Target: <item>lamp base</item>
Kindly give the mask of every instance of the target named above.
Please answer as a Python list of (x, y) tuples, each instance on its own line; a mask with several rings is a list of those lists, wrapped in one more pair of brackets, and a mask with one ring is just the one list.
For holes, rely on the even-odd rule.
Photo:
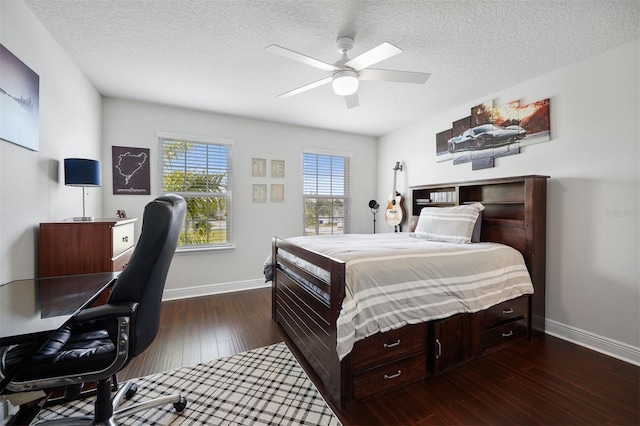
[(89, 217), (83, 216), (85, 217), (75, 217), (74, 216), (73, 221), (79, 221), (88, 222), (96, 220), (93, 218), (95, 217)]

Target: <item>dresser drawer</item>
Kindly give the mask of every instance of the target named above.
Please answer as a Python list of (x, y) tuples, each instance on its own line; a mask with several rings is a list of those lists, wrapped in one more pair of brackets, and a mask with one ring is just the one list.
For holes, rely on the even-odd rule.
[(133, 253), (134, 249), (133, 246), (112, 260), (112, 271), (119, 272), (123, 271), (126, 267)]
[(486, 331), (485, 332), (485, 350), (491, 350), (520, 339), (528, 337), (529, 333), (528, 324), (528, 318), (522, 318), (520, 320), (498, 326)]
[(390, 363), (356, 374), (353, 379), (354, 399), (361, 399), (397, 387), (402, 386), (415, 381), (422, 380), (426, 377), (426, 355), (423, 353), (395, 362)]
[(425, 350), (426, 346), (426, 323), (420, 324), (408, 325), (399, 329), (373, 335), (361, 341), (356, 342), (353, 349), (353, 367), (354, 371), (359, 371), (379, 365), (389, 361), (414, 354)]
[(134, 245), (134, 223), (128, 223), (126, 224), (120, 225), (112, 227), (113, 239), (113, 256), (114, 258), (128, 249)]
[(528, 316), (529, 296), (522, 296), (515, 299), (503, 302), (488, 309), (487, 309), (485, 317), (485, 328), (490, 328), (501, 323), (515, 319)]

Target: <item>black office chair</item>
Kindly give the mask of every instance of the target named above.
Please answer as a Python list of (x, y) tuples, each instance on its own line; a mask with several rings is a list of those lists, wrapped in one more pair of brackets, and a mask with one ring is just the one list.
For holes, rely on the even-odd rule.
[[(172, 402), (178, 413), (186, 407), (186, 399), (179, 395), (164, 397), (115, 411), (123, 397), (131, 398), (137, 389), (128, 382), (121, 386), (113, 396), (112, 391), (118, 388), (115, 376), (130, 360), (143, 352), (153, 341), (159, 329), (161, 300), (170, 263), (174, 254), (181, 227), (186, 215), (186, 202), (182, 197), (170, 194), (156, 198), (146, 206), (144, 211), (142, 233), (127, 267), (117, 278), (107, 304), (82, 310), (73, 320), (71, 324), (57, 331), (42, 348), (16, 376), (6, 388), (13, 392), (20, 392), (97, 382), (97, 393), (94, 417), (81, 419), (64, 419), (66, 424), (116, 424), (114, 418)], [(27, 348), (18, 346), (5, 350), (0, 361), (0, 368), (5, 370), (22, 358)]]

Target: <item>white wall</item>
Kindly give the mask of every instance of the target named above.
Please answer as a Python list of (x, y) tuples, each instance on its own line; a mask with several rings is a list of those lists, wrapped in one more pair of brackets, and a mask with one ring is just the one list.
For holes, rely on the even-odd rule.
[[(145, 103), (107, 98), (103, 99), (103, 158), (104, 214), (115, 214), (116, 209), (125, 209), (130, 217), (140, 217), (145, 204), (159, 194), (159, 165), (157, 132), (162, 131), (181, 134), (228, 138), (236, 140), (233, 149), (232, 217), (234, 250), (179, 254), (173, 260), (165, 292), (165, 299), (247, 288), (263, 284), (262, 266), (270, 250), (272, 236), (287, 237), (299, 235), (303, 232), (302, 199), (302, 152), (305, 147), (318, 147), (352, 154), (352, 232), (358, 233), (371, 232), (372, 216), (367, 204), (376, 192), (376, 139), (369, 137), (279, 124), (243, 118)], [(112, 195), (111, 146), (150, 148), (152, 192), (150, 196), (128, 195)], [(252, 203), (252, 183), (285, 183), (285, 201), (281, 203)], [(272, 159), (285, 160), (285, 179), (251, 177), (251, 161), (254, 157), (267, 159), (268, 167)], [(141, 224), (140, 220), (135, 227), (138, 236)]]
[[(639, 205), (639, 145), (640, 141), (639, 78), (639, 45), (637, 40), (600, 55), (505, 90), (389, 134), (379, 139), (378, 197), (386, 197), (393, 179), (393, 161), (402, 161), (407, 169), (398, 175), (400, 190), (409, 193), (408, 186), (530, 174), (549, 175), (547, 207), (547, 270), (546, 295), (547, 331), (640, 364)], [(451, 162), (435, 163), (435, 134), (450, 128), (452, 121), (469, 114), (469, 107), (494, 99), (499, 105), (516, 99), (526, 103), (551, 98), (551, 141), (523, 148), (521, 154), (497, 159), (494, 168), (472, 172), (470, 163), (454, 166)]]
[[(39, 75), (40, 91), (39, 151), (35, 152), (0, 139), (0, 283), (15, 279), (33, 277), (37, 271), (37, 227), (40, 222), (56, 221), (75, 216), (80, 216), (82, 212), (82, 191), (78, 188), (64, 186), (63, 159), (67, 157), (101, 158), (101, 99), (99, 94), (22, 1), (4, 1), (0, 2), (0, 42), (23, 62)], [(91, 188), (87, 200), (87, 213), (98, 214), (101, 210), (101, 188)]]

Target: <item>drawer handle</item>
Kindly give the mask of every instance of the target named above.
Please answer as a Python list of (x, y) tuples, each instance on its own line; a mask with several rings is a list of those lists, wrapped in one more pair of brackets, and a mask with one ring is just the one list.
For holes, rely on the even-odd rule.
[(442, 353), (442, 346), (438, 338), (435, 339), (435, 345), (436, 343), (437, 347), (436, 359), (439, 359), (441, 357)]
[(504, 314), (512, 314), (514, 312), (513, 308), (506, 308), (508, 309), (503, 309), (502, 312)]
[(400, 344), (400, 340), (399, 338), (396, 342), (392, 343), (384, 343), (383, 346), (385, 348), (392, 348), (398, 346)]
[(513, 334), (514, 334), (512, 330), (509, 331), (505, 333), (502, 333), (502, 337), (505, 338), (513, 336)]
[(399, 370), (394, 374), (389, 375), (385, 374), (384, 377), (384, 379), (393, 379), (399, 377), (401, 374), (401, 370)]
[(127, 243), (128, 241), (128, 236), (124, 236), (122, 239), (122, 242)]

